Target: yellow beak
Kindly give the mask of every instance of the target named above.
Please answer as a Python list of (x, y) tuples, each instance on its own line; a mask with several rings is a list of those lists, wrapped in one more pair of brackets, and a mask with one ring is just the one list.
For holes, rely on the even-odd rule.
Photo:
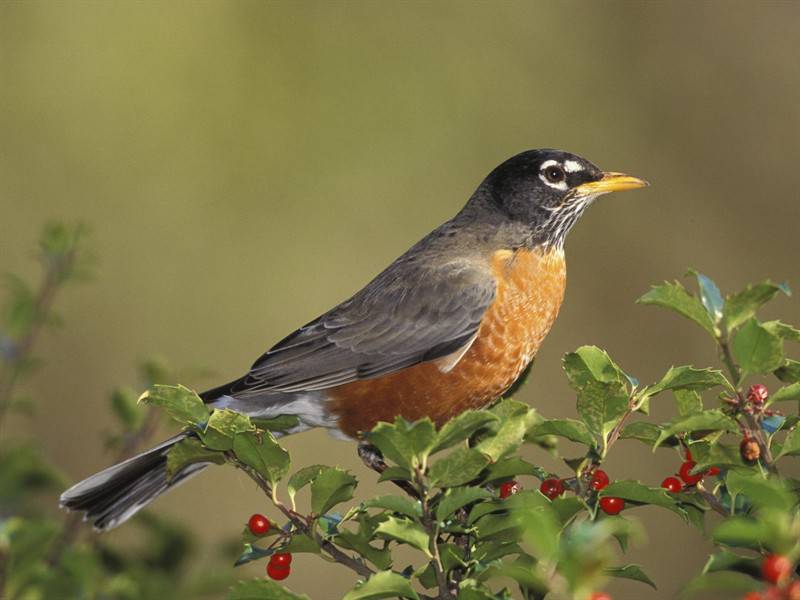
[(580, 185), (575, 188), (580, 195), (596, 195), (619, 191), (625, 191), (650, 186), (647, 181), (626, 174), (615, 172), (605, 172), (600, 180), (592, 182), (588, 182)]

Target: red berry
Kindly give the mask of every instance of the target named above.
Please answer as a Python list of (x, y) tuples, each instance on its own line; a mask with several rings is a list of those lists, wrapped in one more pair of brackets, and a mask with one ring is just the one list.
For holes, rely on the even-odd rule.
[(277, 552), (270, 557), (270, 563), (281, 567), (286, 567), (288, 568), (291, 563), (293, 558), (291, 553), (285, 552)]
[(719, 467), (711, 467), (706, 471), (706, 475), (712, 476), (716, 476), (719, 475), (720, 471)]
[(564, 493), (564, 487), (562, 481), (554, 478), (550, 478), (543, 481), (540, 487), (540, 492), (547, 497), (552, 500)]
[(748, 592), (743, 598), (742, 600), (763, 600), (763, 596), (758, 592)]
[(703, 473), (691, 474), (692, 469), (697, 465), (694, 461), (686, 461), (680, 466), (679, 475), (686, 485), (689, 486), (694, 485), (701, 481), (703, 477)]
[(671, 476), (664, 479), (661, 484), (661, 487), (665, 489), (671, 493), (677, 493), (681, 491), (683, 487), (682, 481), (676, 477)]
[(595, 592), (590, 596), (590, 600), (612, 600), (611, 596), (608, 594), (604, 592)]
[(248, 521), (248, 526), (251, 533), (257, 536), (262, 536), (267, 533), (271, 525), (270, 521), (263, 515), (259, 514), (253, 514)]
[(763, 600), (785, 600), (783, 592), (780, 588), (772, 586), (767, 589), (763, 595)]
[(747, 399), (754, 405), (761, 405), (767, 400), (769, 396), (769, 392), (766, 386), (759, 384), (755, 384), (750, 387), (747, 395)]
[(606, 514), (613, 515), (619, 514), (624, 509), (625, 505), (624, 499), (616, 497), (604, 497), (600, 499), (600, 507)]
[(610, 480), (606, 472), (600, 469), (599, 469), (594, 472), (589, 486), (596, 491), (599, 491), (605, 488), (609, 484)]
[(786, 596), (786, 600), (800, 600), (800, 580), (795, 580), (787, 587), (785, 592)]
[(269, 577), (274, 580), (282, 580), (288, 577), (291, 570), (290, 566), (283, 566), (275, 564), (271, 561), (270, 561), (267, 566), (266, 572)]
[(507, 498), (517, 493), (522, 489), (519, 483), (515, 480), (511, 480), (502, 484), (500, 487), (499, 496), (503, 499)]
[(764, 559), (761, 566), (761, 571), (763, 579), (771, 583), (779, 583), (786, 579), (791, 572), (793, 567), (792, 563), (786, 556), (774, 554), (770, 554)]

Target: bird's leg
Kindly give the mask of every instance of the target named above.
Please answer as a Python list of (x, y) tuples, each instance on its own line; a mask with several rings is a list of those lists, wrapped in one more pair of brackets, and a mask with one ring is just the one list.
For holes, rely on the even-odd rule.
[[(364, 464), (381, 475), (388, 467), (379, 449), (373, 445), (365, 441), (361, 441), (358, 445), (358, 454)], [(415, 498), (419, 499), (419, 493), (410, 482), (402, 480), (392, 480), (393, 483), (399, 487), (409, 495)]]

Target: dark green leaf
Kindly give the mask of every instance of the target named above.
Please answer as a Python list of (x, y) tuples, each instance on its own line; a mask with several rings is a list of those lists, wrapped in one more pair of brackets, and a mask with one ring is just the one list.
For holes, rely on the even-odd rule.
[(774, 374), (783, 382), (788, 383), (800, 382), (800, 361), (796, 361), (791, 359), (786, 359), (781, 367), (775, 370)]
[(271, 418), (251, 418), (251, 422), (258, 428), (265, 431), (276, 431), (283, 432), (291, 430), (299, 425), (299, 418), (295, 415), (279, 415)]
[(700, 300), (691, 294), (678, 282), (665, 282), (664, 284), (654, 287), (636, 301), (637, 303), (660, 306), (671, 310), (697, 323), (715, 338), (716, 334), (714, 323)]
[(310, 600), (308, 596), (293, 593), (276, 582), (261, 578), (247, 581), (242, 581), (236, 584), (227, 596), (227, 600)]
[[(627, 425), (621, 430), (620, 439), (635, 439), (641, 441), (650, 446), (654, 446), (660, 437), (663, 429), (659, 426), (648, 422), (638, 421)], [(671, 438), (661, 442), (669, 445), (677, 445), (677, 439)]]
[(433, 484), (442, 487), (453, 487), (462, 485), (476, 478), (481, 471), (489, 464), (489, 458), (482, 453), (473, 448), (462, 448), (456, 449), (445, 457), (438, 460), (432, 464), (429, 470), (429, 476)]
[(578, 443), (584, 444), (588, 446), (593, 446), (595, 441), (591, 434), (583, 422), (571, 419), (552, 419), (538, 422), (529, 430), (529, 435), (533, 437), (544, 435), (556, 435)]
[(721, 412), (721, 410), (714, 409), (699, 413), (677, 418), (665, 426), (654, 446), (655, 449), (666, 439), (676, 434), (700, 431), (722, 431), (733, 432), (738, 431), (738, 425), (735, 420)]
[(563, 364), (571, 385), (578, 395), (577, 410), (590, 431), (598, 436), (603, 436), (612, 428), (614, 423), (626, 412), (628, 405), (627, 379), (617, 365), (613, 363), (605, 352), (594, 346), (585, 346), (565, 356)]
[(269, 433), (260, 434), (251, 432), (246, 432), (235, 435), (233, 449), (237, 458), (243, 463), (252, 468), (273, 485), (279, 481), (288, 471), (290, 464), (289, 454), (279, 445)]
[(412, 500), (401, 496), (391, 495), (385, 495), (376, 497), (365, 502), (364, 505), (367, 508), (381, 508), (405, 515), (412, 518), (421, 518), (422, 512), (421, 503), (417, 500)]
[(534, 411), (529, 409), (523, 414), (503, 421), (496, 433), (480, 442), (474, 449), (487, 456), (494, 462), (513, 452), (519, 448), (528, 430), (538, 419)]
[(341, 468), (323, 467), (322, 471), (317, 475), (311, 483), (311, 509), (317, 516), (325, 513), (337, 504), (350, 500), (357, 484), (356, 478)]
[(795, 383), (782, 387), (770, 396), (770, 402), (777, 402), (800, 399), (800, 382), (795, 382)]
[(498, 417), (488, 411), (477, 411), (471, 410), (465, 412), (446, 422), (437, 435), (434, 447), (431, 452), (436, 452), (450, 447), (468, 438), (477, 431), (490, 423), (498, 421)]
[(379, 449), (384, 457), (403, 467), (411, 468), (423, 463), (433, 448), (436, 440), (436, 431), (431, 419), (425, 419), (411, 423), (399, 416), (393, 423), (380, 422), (368, 435), (368, 441)]
[(205, 463), (224, 464), (225, 458), (224, 453), (206, 449), (199, 440), (193, 437), (187, 437), (176, 444), (170, 449), (167, 455), (167, 475), (170, 480), (188, 465), (198, 463)]
[(791, 509), (796, 504), (796, 498), (779, 479), (765, 479), (760, 473), (756, 473), (751, 470), (739, 469), (733, 469), (727, 472), (726, 483), (729, 493), (733, 495), (744, 494), (751, 503), (758, 508), (773, 508), (784, 511)]
[(756, 319), (750, 319), (737, 331), (733, 339), (731, 348), (734, 357), (745, 373), (750, 374), (764, 374), (769, 373), (780, 367), (784, 360), (782, 339), (775, 334), (766, 329)]
[(610, 568), (605, 569), (606, 574), (613, 577), (628, 579), (644, 583), (657, 590), (655, 583), (647, 576), (639, 565), (633, 564), (623, 566)]
[(293, 533), (289, 542), (282, 550), (283, 551), (293, 553), (303, 553), (320, 554), (320, 548), (316, 541), (307, 533)]
[(156, 384), (139, 397), (139, 402), (163, 408), (171, 418), (185, 425), (202, 425), (209, 419), (209, 409), (195, 392), (181, 385), (164, 385)]
[(547, 478), (550, 474), (541, 468), (515, 456), (501, 460), (488, 466), (482, 475), (482, 479), (485, 483), (489, 483), (509, 479), (519, 475), (532, 475), (541, 479)]
[(395, 466), (391, 466), (381, 473), (378, 480), (379, 482), (400, 480), (405, 481), (412, 481), (412, 476), (411, 472), (408, 468)]
[(685, 586), (682, 592), (681, 596), (691, 596), (701, 593), (707, 596), (707, 592), (719, 591), (732, 592), (739, 594), (743, 594), (749, 591), (754, 591), (760, 589), (762, 584), (750, 577), (743, 574), (730, 571), (710, 573), (698, 576)]
[(686, 416), (702, 412), (704, 408), (701, 395), (697, 392), (692, 390), (678, 389), (673, 391), (676, 401), (678, 416)]
[(287, 493), (293, 501), (298, 491), (307, 485), (323, 471), (326, 467), (322, 465), (310, 465), (299, 470), (292, 475), (287, 482)]
[(730, 390), (734, 389), (719, 370), (711, 369), (696, 369), (690, 366), (671, 367), (658, 383), (648, 387), (645, 391), (646, 395), (652, 396), (666, 390), (687, 390), (702, 391), (717, 386), (723, 386)]
[(731, 331), (755, 315), (757, 309), (762, 305), (770, 300), (779, 292), (790, 295), (789, 287), (784, 284), (775, 284), (768, 281), (754, 285), (750, 285), (743, 291), (727, 297), (724, 314), (727, 329)]
[(388, 516), (386, 520), (382, 521), (377, 527), (375, 531), (376, 535), (380, 535), (386, 538), (410, 545), (420, 550), (430, 557), (431, 555), (429, 549), (430, 538), (428, 534), (422, 526), (418, 523), (407, 519), (403, 519), (392, 516)]
[(388, 571), (382, 571), (373, 575), (367, 580), (349, 592), (344, 596), (343, 600), (373, 600), (396, 597), (407, 598), (414, 600), (418, 600), (418, 596), (412, 587), (410, 581), (401, 575)]
[(460, 488), (448, 489), (439, 502), (436, 512), (436, 519), (441, 522), (446, 519), (457, 510), (468, 504), (480, 499), (491, 497), (491, 494), (486, 490), (482, 488), (472, 487)]

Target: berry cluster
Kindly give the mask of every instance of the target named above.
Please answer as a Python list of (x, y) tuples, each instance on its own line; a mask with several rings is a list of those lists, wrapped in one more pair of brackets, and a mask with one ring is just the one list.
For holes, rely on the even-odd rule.
[(761, 565), (761, 573), (763, 580), (772, 585), (762, 592), (748, 592), (742, 600), (800, 600), (800, 580), (790, 580), (791, 575), (794, 571), (794, 564), (786, 555), (772, 554), (764, 558)]
[[(566, 489), (563, 480), (555, 478), (547, 478), (542, 481), (539, 490), (543, 495), (552, 500), (562, 495)], [(602, 497), (599, 501), (599, 506), (604, 513), (611, 515), (615, 515), (620, 513), (624, 509), (625, 503), (624, 499), (616, 497)], [(606, 472), (600, 469), (595, 469), (589, 476), (589, 487), (596, 492), (599, 492), (610, 484), (610, 480)], [(515, 479), (501, 484), (499, 491), (499, 496), (504, 499), (516, 493), (522, 489), (519, 483)]]
[(684, 487), (690, 487), (694, 486), (707, 476), (714, 476), (718, 475), (720, 471), (718, 467), (712, 467), (705, 471), (697, 473), (692, 473), (697, 464), (692, 457), (691, 452), (687, 449), (685, 452), (685, 461), (681, 464), (677, 476), (669, 476), (662, 481), (661, 487), (671, 493), (679, 493)]
[[(270, 557), (266, 570), (267, 575), (272, 579), (279, 581), (285, 579), (290, 575), (291, 569), (292, 557), (291, 553), (285, 552), (275, 552)], [(263, 536), (267, 534), (271, 527), (271, 523), (268, 518), (260, 514), (253, 514), (248, 521), (248, 527), (250, 532), (255, 536)]]

